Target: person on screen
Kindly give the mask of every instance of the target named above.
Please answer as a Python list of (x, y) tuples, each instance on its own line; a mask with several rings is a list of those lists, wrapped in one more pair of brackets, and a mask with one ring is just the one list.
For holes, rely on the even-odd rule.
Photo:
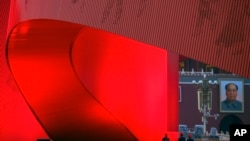
[(162, 139), (162, 141), (169, 141), (168, 135), (166, 133), (165, 135)]
[(190, 134), (189, 133), (187, 141), (194, 141), (194, 139), (192, 139), (192, 135)]
[(186, 141), (186, 138), (185, 138), (183, 133), (181, 131), (180, 136), (178, 139), (178, 141)]
[(241, 102), (237, 100), (238, 90), (238, 86), (236, 84), (232, 83), (229, 83), (225, 85), (226, 95), (226, 99), (221, 102), (221, 109), (224, 111), (241, 111), (242, 109), (242, 102)]

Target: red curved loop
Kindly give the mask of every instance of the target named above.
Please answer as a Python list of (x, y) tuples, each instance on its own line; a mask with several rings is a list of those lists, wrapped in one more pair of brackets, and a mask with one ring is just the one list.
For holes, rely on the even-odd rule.
[[(122, 141), (130, 141), (139, 140), (144, 141), (161, 140), (162, 136), (168, 131), (168, 125), (176, 125), (179, 123), (166, 123), (171, 119), (167, 116), (170, 100), (167, 95), (167, 52), (159, 48), (141, 43), (106, 32), (92, 28), (77, 24), (60, 21), (50, 20), (31, 20), (19, 24), (14, 28), (9, 37), (7, 54), (10, 68), (15, 79), (25, 99), (36, 117), (48, 134), (54, 140), (99, 140)], [(178, 111), (177, 107), (173, 107), (173, 111)]]
[(9, 65), (13, 75), (25, 99), (33, 112), (50, 137), (54, 140), (117, 140), (132, 141), (136, 139), (116, 118), (94, 99), (88, 91), (84, 88), (73, 70), (71, 62), (70, 51), (75, 37), (79, 31), (86, 27), (81, 25), (59, 21), (47, 20), (31, 20), (19, 24), (14, 28), (9, 37), (8, 44), (8, 50), (7, 52)]

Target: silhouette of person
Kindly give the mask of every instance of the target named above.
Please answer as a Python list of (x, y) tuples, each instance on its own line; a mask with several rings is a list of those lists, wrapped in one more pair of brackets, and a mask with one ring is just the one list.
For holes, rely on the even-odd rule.
[(165, 135), (162, 139), (162, 141), (169, 141), (168, 135), (166, 133)]
[(185, 137), (183, 137), (183, 133), (181, 131), (180, 136), (178, 140), (179, 141), (186, 141)]
[(187, 141), (194, 141), (194, 139), (192, 139), (192, 135), (190, 134), (189, 133)]
[(241, 102), (237, 100), (238, 90), (238, 86), (234, 83), (229, 83), (225, 85), (226, 95), (226, 99), (221, 102), (221, 109), (224, 111), (241, 111), (242, 109), (242, 102)]

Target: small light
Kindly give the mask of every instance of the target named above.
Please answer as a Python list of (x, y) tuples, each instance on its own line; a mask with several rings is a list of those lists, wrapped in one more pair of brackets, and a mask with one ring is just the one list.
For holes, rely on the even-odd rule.
[(196, 84), (196, 81), (194, 80), (191, 82), (194, 84)]

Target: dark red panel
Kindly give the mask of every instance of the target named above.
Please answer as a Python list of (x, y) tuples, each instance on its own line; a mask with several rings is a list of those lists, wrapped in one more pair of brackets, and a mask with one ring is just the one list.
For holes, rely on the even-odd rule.
[(179, 65), (178, 61), (179, 59), (179, 55), (174, 53), (170, 53), (168, 52), (167, 64), (169, 69), (168, 69), (167, 73), (167, 77), (168, 87), (167, 86), (168, 99), (170, 99), (171, 100), (167, 100), (167, 111), (172, 114), (171, 115), (170, 117), (169, 115), (167, 121), (168, 125), (168, 130), (171, 131), (178, 131), (178, 125), (177, 127), (175, 123), (179, 123), (179, 84)]

